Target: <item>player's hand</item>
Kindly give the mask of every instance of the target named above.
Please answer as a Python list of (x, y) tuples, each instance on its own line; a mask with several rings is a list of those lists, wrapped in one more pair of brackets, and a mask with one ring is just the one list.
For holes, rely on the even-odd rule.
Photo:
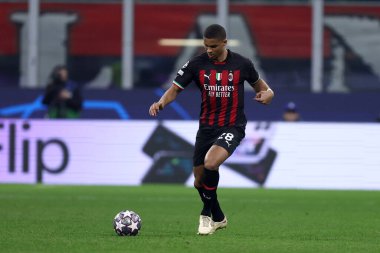
[(159, 111), (163, 109), (163, 105), (162, 102), (155, 102), (150, 106), (149, 113), (152, 116), (157, 116)]
[(257, 93), (254, 99), (260, 103), (267, 105), (271, 103), (272, 99), (273, 99), (274, 93), (271, 89), (269, 89), (265, 91), (261, 91)]

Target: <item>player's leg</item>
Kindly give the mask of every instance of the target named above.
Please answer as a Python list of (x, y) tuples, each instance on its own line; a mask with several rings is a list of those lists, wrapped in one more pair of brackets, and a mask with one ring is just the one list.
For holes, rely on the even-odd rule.
[(219, 167), (234, 151), (244, 137), (245, 133), (244, 128), (233, 127), (224, 130), (217, 139), (214, 144), (207, 153), (205, 157), (204, 170), (204, 176), (202, 182), (205, 190), (205, 196), (209, 195), (213, 200), (212, 211), (212, 215), (214, 223), (214, 230), (218, 229), (223, 228), (227, 226), (227, 219), (224, 214), (220, 206), (219, 202), (217, 198), (217, 189), (219, 181)]
[(214, 231), (212, 217), (211, 219), (211, 214), (212, 202), (208, 201), (205, 198), (204, 193), (204, 189), (202, 185), (203, 174), (204, 170), (204, 160), (207, 152), (213, 144), (215, 137), (211, 136), (209, 132), (200, 129), (197, 134), (193, 159), (194, 185), (195, 189), (196, 188), (203, 203), (203, 205), (199, 220), (198, 234), (205, 235), (210, 234)]
[[(197, 167), (200, 171), (195, 172), (196, 179), (194, 185), (197, 187), (201, 183), (202, 188), (197, 188), (200, 194), (204, 205), (204, 209), (208, 212), (205, 216), (206, 212), (201, 214), (199, 222), (198, 234), (203, 235), (208, 235), (213, 233), (216, 229), (221, 228), (222, 223), (225, 228), (226, 220), (224, 224), (224, 215), (221, 211), (217, 198), (216, 191), (219, 180), (219, 176), (218, 167), (223, 161), (229, 157), (228, 152), (224, 148), (214, 145), (213, 145), (206, 154), (205, 159), (205, 165), (202, 172), (201, 167)], [(219, 207), (218, 215), (222, 214), (222, 219), (215, 224), (214, 220), (215, 208), (216, 206)], [(208, 213), (213, 211), (213, 219)], [(214, 225), (218, 223), (218, 227)], [(203, 173), (203, 175), (200, 180), (200, 178)]]
[(206, 235), (211, 234), (215, 231), (214, 227), (214, 223), (211, 217), (212, 203), (206, 199), (204, 193), (204, 189), (202, 185), (202, 181), (204, 169), (204, 165), (200, 165), (193, 168), (194, 176), (194, 187), (196, 188), (203, 203), (203, 207), (200, 215), (199, 222), (198, 230), (198, 234), (202, 235)]
[(213, 221), (220, 222), (222, 222), (225, 218), (225, 217), (222, 211), (218, 200), (217, 197), (215, 199), (213, 203), (208, 202), (205, 198), (203, 194), (204, 194), (204, 189), (202, 183), (202, 181), (204, 173), (204, 165), (200, 165), (193, 168), (194, 178), (194, 186), (197, 190), (201, 199), (204, 204), (201, 214), (201, 215), (210, 216), (212, 217)]
[(211, 203), (207, 202), (204, 196), (204, 190), (202, 185), (202, 181), (204, 170), (204, 166), (202, 165), (198, 165), (200, 166), (196, 166), (193, 168), (194, 178), (194, 187), (196, 188), (203, 203), (203, 208), (200, 215), (212, 217), (211, 216)]
[(208, 201), (212, 203), (211, 205), (212, 209), (211, 209), (213, 221), (217, 222), (221, 222), (226, 218), (220, 206), (217, 196), (217, 189), (219, 182), (219, 167), (230, 155), (226, 149), (217, 145), (213, 145), (208, 152), (205, 157), (204, 174), (202, 182), (202, 185), (204, 189), (204, 194)]

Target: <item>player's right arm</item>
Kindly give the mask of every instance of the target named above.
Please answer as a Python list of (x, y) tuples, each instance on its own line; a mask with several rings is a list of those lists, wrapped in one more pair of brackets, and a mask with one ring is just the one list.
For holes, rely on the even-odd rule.
[(152, 116), (157, 116), (159, 111), (164, 109), (165, 106), (175, 100), (177, 96), (181, 91), (181, 89), (177, 86), (173, 84), (163, 95), (158, 102), (154, 102), (150, 107), (149, 110), (149, 114)]
[(189, 60), (177, 73), (177, 75), (173, 82), (172, 86), (168, 89), (160, 99), (158, 102), (154, 102), (150, 107), (149, 110), (149, 114), (152, 116), (157, 116), (159, 111), (164, 109), (165, 106), (175, 100), (178, 94), (188, 86), (194, 78), (194, 74), (193, 67), (195, 65), (192, 60)]

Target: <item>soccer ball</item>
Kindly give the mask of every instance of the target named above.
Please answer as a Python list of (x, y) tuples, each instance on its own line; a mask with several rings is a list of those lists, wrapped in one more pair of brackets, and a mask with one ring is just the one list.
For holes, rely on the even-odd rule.
[(132, 211), (126, 210), (118, 213), (115, 217), (113, 221), (113, 226), (116, 233), (120, 236), (136, 236), (140, 230), (141, 228), (142, 221), (139, 215)]

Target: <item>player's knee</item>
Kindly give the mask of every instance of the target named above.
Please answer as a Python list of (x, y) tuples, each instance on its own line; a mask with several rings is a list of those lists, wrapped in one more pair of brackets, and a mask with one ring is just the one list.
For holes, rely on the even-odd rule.
[(218, 170), (219, 166), (219, 165), (216, 160), (210, 159), (205, 159), (204, 165), (206, 166), (204, 167), (210, 170)]

